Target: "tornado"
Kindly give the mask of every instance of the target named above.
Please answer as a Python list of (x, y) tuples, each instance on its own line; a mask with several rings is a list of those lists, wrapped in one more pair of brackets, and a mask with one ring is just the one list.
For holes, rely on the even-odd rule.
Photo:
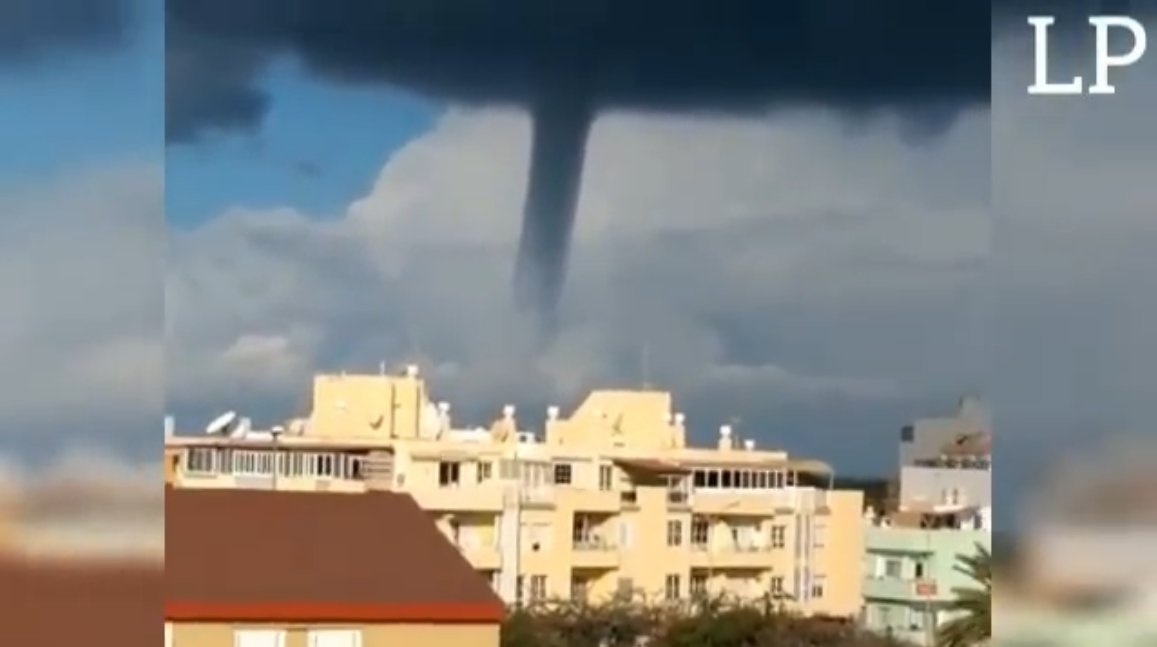
[[(855, 0), (680, 0), (626, 0), (619, 2), (516, 0), (453, 3), (431, 12), (429, 0), (166, 0), (166, 143), (195, 143), (201, 133), (258, 130), (272, 102), (260, 78), (278, 56), (294, 56), (313, 77), (337, 84), (368, 85), (405, 91), (450, 105), (518, 107), (533, 115), (533, 140), (520, 243), (514, 263), (514, 302), (528, 317), (556, 317), (565, 278), (587, 138), (593, 119), (604, 111), (766, 117), (770, 110), (816, 107), (856, 119), (883, 113), (899, 115), (920, 136), (935, 136), (965, 107), (989, 104), (991, 87), (990, 42), (994, 11), (1000, 8), (1023, 28), (1022, 6), (1046, 0), (932, 3), (920, 0), (879, 0), (870, 4)], [(1087, 0), (1053, 0), (1054, 4), (1073, 5)]]
[(594, 112), (589, 103), (562, 94), (535, 101), (531, 106), (532, 138), (530, 161), (522, 219), (522, 226), (514, 270), (514, 296), (516, 307), (548, 324), (554, 319), (564, 286), (582, 178), (586, 147)]

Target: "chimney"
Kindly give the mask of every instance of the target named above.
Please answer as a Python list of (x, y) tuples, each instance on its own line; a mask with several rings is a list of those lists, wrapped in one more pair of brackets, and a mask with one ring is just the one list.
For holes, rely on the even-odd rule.
[(419, 375), (419, 369), (418, 365), (414, 364), (408, 364), (405, 368), (405, 373), (406, 377), (413, 378), (417, 378)]
[(508, 404), (503, 407), (502, 414), (504, 419), (509, 420), (513, 420), (516, 410), (515, 405)]
[(167, 415), (164, 419), (164, 434), (166, 438), (172, 437), (175, 432), (175, 418), (171, 415)]
[(560, 413), (560, 407), (551, 405), (547, 409), (547, 418), (549, 422), (557, 421), (559, 417)]
[(755, 441), (752, 439), (744, 439), (744, 447), (746, 451), (753, 451), (755, 448)]

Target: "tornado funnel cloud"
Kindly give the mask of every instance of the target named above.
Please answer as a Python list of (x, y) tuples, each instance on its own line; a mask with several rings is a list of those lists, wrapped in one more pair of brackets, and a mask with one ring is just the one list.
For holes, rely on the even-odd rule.
[(532, 147), (522, 226), (514, 274), (514, 292), (516, 304), (522, 311), (541, 317), (545, 323), (554, 318), (564, 285), (582, 176), (587, 141), (594, 114), (589, 104), (567, 97), (537, 101), (531, 106), (532, 128)]

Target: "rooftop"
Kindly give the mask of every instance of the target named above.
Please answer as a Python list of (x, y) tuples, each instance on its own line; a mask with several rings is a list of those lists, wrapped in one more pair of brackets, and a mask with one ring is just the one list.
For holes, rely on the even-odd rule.
[(223, 489), (203, 490), (166, 488), (166, 617), (173, 620), (384, 622), (500, 621), (504, 611), (501, 601), (409, 496), (382, 491), (359, 495)]
[(163, 593), (163, 567), (157, 562), (130, 560), (35, 560), (0, 557), (0, 625), (4, 632), (5, 644), (36, 646), (65, 645), (86, 645), (94, 647), (153, 647), (160, 640), (161, 628), (156, 619), (157, 601)]
[(517, 415), (517, 408), (511, 404), (501, 405), (499, 414), (487, 424), (464, 427), (453, 423), (450, 403), (434, 401), (416, 367), (410, 366), (402, 375), (378, 374), (324, 374), (315, 376), (311, 411), (306, 418), (287, 420), (266, 430), (254, 430), (252, 422), (230, 411), (208, 425), (201, 436), (177, 435), (172, 421), (166, 421), (166, 446), (237, 446), (299, 448), (363, 450), (388, 449), (404, 442), (411, 451), (438, 451), (451, 444), (475, 451), (512, 446), (534, 446), (569, 451), (632, 458), (663, 456), (682, 469), (749, 463), (753, 466), (794, 468), (810, 472), (830, 473), (830, 467), (820, 462), (790, 459), (785, 451), (757, 448), (754, 439), (743, 439), (732, 425), (720, 425), (715, 444), (697, 447), (687, 444), (687, 416), (675, 409), (672, 394), (663, 390), (595, 389), (576, 407), (566, 415), (559, 406), (547, 407), (538, 431), (528, 429)]

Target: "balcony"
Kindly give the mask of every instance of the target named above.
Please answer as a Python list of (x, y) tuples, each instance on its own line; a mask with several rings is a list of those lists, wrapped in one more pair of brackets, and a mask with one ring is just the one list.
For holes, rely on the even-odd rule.
[(425, 487), (406, 490), (423, 509), (433, 511), (458, 512), (501, 512), (503, 505), (502, 491), (499, 487), (477, 486), (468, 487), (460, 486), (450, 486), (446, 487)]
[(912, 602), (919, 602), (927, 600), (936, 600), (950, 596), (950, 592), (942, 591), (935, 580), (925, 579), (878, 577), (872, 576), (865, 579), (863, 586), (863, 595), (865, 599), (876, 599)]
[(725, 569), (729, 568), (746, 569), (764, 569), (771, 568), (777, 557), (774, 551), (770, 547), (747, 544), (720, 543), (712, 547), (705, 544), (692, 544), (691, 563), (692, 568), (713, 569)]
[(572, 489), (559, 493), (567, 499), (575, 511), (580, 512), (611, 514), (617, 513), (621, 506), (621, 498), (619, 492), (604, 490), (586, 490)]
[(689, 493), (681, 490), (668, 490), (666, 494), (666, 501), (669, 509), (682, 510), (690, 510), (691, 504), (691, 497)]
[(619, 553), (617, 547), (614, 543), (597, 536), (592, 536), (577, 540), (572, 543), (572, 568), (617, 568), (619, 564)]
[(501, 567), (501, 556), (498, 547), (494, 545), (476, 545), (472, 546), (459, 544), (458, 548), (462, 554), (467, 560), (476, 570), (489, 571), (499, 570)]

